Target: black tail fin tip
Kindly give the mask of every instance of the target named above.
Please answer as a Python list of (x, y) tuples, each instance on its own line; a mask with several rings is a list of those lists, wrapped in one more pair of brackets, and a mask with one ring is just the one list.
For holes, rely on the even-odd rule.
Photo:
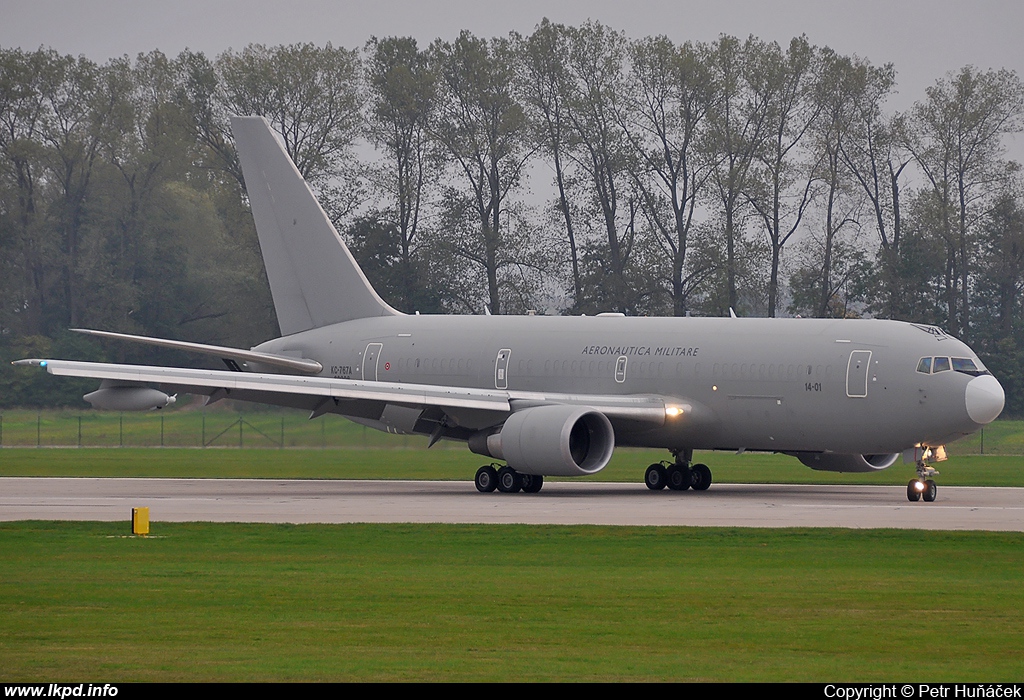
[(367, 279), (267, 121), (262, 117), (232, 116), (231, 123), (282, 336), (355, 319), (400, 314), (380, 298)]

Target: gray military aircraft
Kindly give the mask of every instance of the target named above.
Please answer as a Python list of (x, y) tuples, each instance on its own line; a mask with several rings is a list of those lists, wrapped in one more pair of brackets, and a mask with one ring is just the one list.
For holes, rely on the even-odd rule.
[(465, 441), (473, 452), (507, 463), (481, 466), (474, 480), (480, 492), (538, 492), (545, 476), (587, 476), (606, 467), (616, 445), (666, 448), (675, 459), (648, 466), (644, 481), (650, 489), (708, 489), (713, 477), (705, 464), (692, 464), (694, 450), (768, 451), (790, 454), (814, 470), (868, 472), (888, 468), (901, 456), (917, 465), (918, 477), (907, 484), (910, 501), (936, 499), (933, 462), (944, 457), (943, 444), (974, 432), (997, 417), (1004, 406), (1004, 390), (969, 347), (936, 327), (884, 320), (713, 318), (641, 318), (610, 314), (586, 317), (405, 315), (390, 307), (372, 288), (267, 122), (261, 117), (235, 117), (232, 125), (282, 336), (248, 350), (89, 330), (79, 332), (216, 356), (226, 364), (225, 371), (32, 359), (15, 363), (43, 366), (53, 375), (101, 378), (101, 389), (85, 396), (95, 407), (119, 410), (161, 408), (174, 400), (173, 391), (207, 396), (208, 403), (227, 397), (309, 410), (311, 418), (330, 412), (383, 431)]

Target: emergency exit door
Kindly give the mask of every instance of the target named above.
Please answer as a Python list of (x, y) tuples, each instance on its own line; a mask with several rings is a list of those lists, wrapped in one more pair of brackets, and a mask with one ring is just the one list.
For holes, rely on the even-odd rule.
[(860, 350), (856, 350), (851, 353), (848, 365), (847, 382), (847, 396), (853, 398), (863, 398), (867, 396), (868, 377), (870, 370), (870, 360), (872, 355), (872, 351)]
[(370, 343), (367, 346), (363, 356), (362, 369), (362, 379), (377, 381), (377, 367), (380, 354), (382, 350), (382, 343)]
[(508, 370), (510, 354), (510, 349), (501, 349), (498, 353), (495, 366), (495, 385), (496, 389), (507, 389)]

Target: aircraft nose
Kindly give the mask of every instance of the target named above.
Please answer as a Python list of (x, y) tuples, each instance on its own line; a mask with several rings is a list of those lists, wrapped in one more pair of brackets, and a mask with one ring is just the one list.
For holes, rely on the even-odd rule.
[(976, 423), (982, 425), (990, 423), (1000, 414), (1004, 406), (1005, 398), (1004, 390), (998, 381), (991, 375), (982, 375), (971, 380), (966, 387), (965, 396), (966, 409), (970, 418)]

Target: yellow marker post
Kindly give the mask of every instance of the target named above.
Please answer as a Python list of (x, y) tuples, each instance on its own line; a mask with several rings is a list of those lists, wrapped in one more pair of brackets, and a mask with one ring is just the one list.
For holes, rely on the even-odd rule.
[(145, 536), (149, 534), (149, 507), (140, 507), (138, 508), (132, 508), (132, 534), (140, 536)]

